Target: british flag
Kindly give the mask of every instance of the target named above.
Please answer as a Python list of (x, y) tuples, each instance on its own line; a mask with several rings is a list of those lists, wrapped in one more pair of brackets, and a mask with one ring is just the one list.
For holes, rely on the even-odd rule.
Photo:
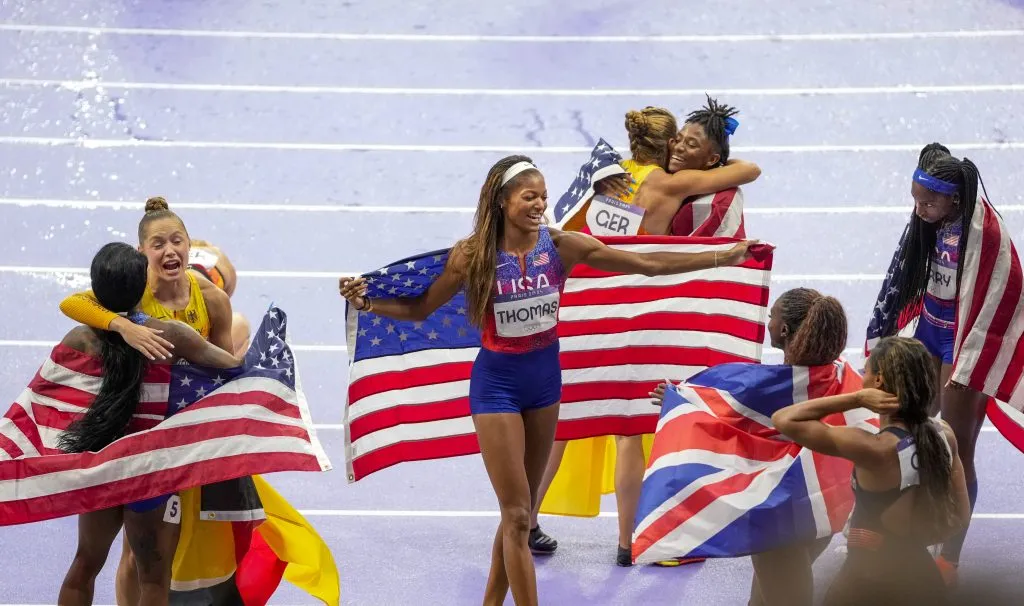
[[(820, 367), (732, 363), (715, 366), (666, 391), (649, 464), (644, 477), (633, 542), (633, 558), (639, 562), (651, 562), (680, 557), (735, 557), (766, 551), (796, 542), (840, 532), (852, 509), (851, 462), (810, 451), (781, 436), (771, 425), (771, 415), (777, 410), (805, 400), (858, 390), (862, 387), (861, 376), (843, 359)], [(877, 431), (878, 417), (863, 409), (825, 417), (825, 423), (858, 427), (873, 433)]]

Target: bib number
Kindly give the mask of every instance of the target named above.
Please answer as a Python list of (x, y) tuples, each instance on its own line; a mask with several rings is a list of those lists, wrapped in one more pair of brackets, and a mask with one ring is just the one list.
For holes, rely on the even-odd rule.
[(557, 320), (557, 312), (559, 304), (559, 292), (552, 288), (551, 292), (518, 298), (510, 298), (504, 301), (496, 299), (494, 305), (495, 326), (497, 334), (502, 337), (524, 337), (544, 332), (555, 327)]
[(180, 524), (182, 512), (181, 511), (181, 501), (179, 495), (172, 495), (166, 504), (163, 520), (164, 522), (172, 524)]
[(595, 195), (592, 199), (587, 214), (587, 225), (593, 235), (600, 236), (633, 236), (639, 233), (640, 225), (645, 212), (643, 208), (603, 195)]
[(209, 269), (213, 269), (219, 260), (218, 256), (212, 252), (206, 249), (193, 247), (189, 250), (189, 265), (197, 265)]

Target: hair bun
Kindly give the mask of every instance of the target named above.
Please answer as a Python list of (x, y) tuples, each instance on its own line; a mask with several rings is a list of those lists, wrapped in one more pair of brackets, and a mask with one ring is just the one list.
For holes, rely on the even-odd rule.
[(643, 137), (647, 134), (649, 127), (649, 122), (647, 116), (641, 111), (631, 110), (626, 113), (626, 121), (625, 125), (628, 133), (636, 137)]
[(148, 198), (145, 204), (145, 211), (146, 213), (169, 210), (169, 206), (167, 202), (163, 197), (157, 196)]

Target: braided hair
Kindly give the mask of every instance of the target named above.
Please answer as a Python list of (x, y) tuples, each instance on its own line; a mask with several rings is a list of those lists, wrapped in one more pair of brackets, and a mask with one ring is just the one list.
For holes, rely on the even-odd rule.
[[(910, 220), (901, 237), (902, 258), (894, 265), (896, 269), (890, 286), (897, 289), (896, 302), (893, 312), (886, 316), (881, 335), (895, 334), (900, 314), (906, 307), (917, 302), (926, 292), (931, 271), (932, 254), (935, 249), (939, 225), (928, 223), (912, 212)], [(984, 189), (977, 166), (967, 158), (961, 160), (952, 156), (948, 148), (938, 143), (931, 143), (924, 147), (919, 156), (918, 168), (933, 177), (957, 185), (957, 193), (954, 198), (960, 213), (961, 234), (959, 240), (956, 291), (959, 298), (960, 280), (968, 239), (970, 225), (977, 202), (979, 182)]]
[(716, 147), (716, 152), (720, 155), (718, 166), (722, 166), (728, 161), (730, 152), (727, 119), (739, 113), (736, 108), (723, 104), (707, 95), (707, 104), (700, 109), (692, 112), (687, 116), (686, 124), (698, 124), (703, 128), (706, 136)]

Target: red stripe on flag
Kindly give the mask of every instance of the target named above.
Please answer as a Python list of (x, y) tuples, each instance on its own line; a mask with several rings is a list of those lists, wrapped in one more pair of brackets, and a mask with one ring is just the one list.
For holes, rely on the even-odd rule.
[(768, 288), (752, 285), (724, 282), (695, 280), (675, 285), (652, 287), (626, 287), (600, 288), (594, 287), (580, 292), (564, 292), (561, 296), (561, 308), (651, 302), (672, 298), (706, 300), (725, 300), (741, 302), (757, 305), (766, 303), (769, 293)]
[[(668, 346), (633, 346), (606, 350), (564, 351), (560, 352), (561, 369), (569, 370), (595, 367), (595, 361), (600, 361), (602, 366), (613, 366), (633, 364), (667, 364), (683, 366), (709, 366), (732, 362), (757, 362), (758, 360), (702, 347)], [(679, 380), (683, 377), (671, 377), (675, 380)]]
[(764, 470), (748, 474), (736, 474), (720, 481), (703, 487), (686, 499), (669, 510), (644, 530), (633, 542), (632, 553), (634, 561), (638, 558), (653, 545), (673, 531), (686, 520), (695, 517), (699, 512), (722, 496), (738, 493), (746, 489)]
[(0, 526), (13, 525), (36, 522), (98, 510), (174, 493), (185, 488), (215, 483), (247, 476), (284, 471), (321, 471), (315, 456), (301, 453), (281, 452), (222, 456), (217, 459), (218, 465), (211, 467), (209, 460), (105, 482), (101, 485), (15, 501), (0, 502)]
[(475, 432), (462, 435), (415, 441), (407, 441), (369, 452), (356, 458), (352, 462), (353, 473), (356, 479), (360, 478), (402, 462), (438, 459), (479, 453), (479, 446)]
[(631, 416), (614, 416), (593, 417), (560, 421), (556, 430), (556, 440), (572, 440), (604, 435), (633, 436), (654, 433), (658, 420), (658, 415), (656, 412), (649, 415)]
[(590, 320), (560, 321), (558, 333), (560, 338), (585, 335), (621, 334), (633, 331), (652, 330), (706, 332), (729, 335), (748, 340), (756, 340), (764, 327), (758, 323), (723, 314), (688, 312), (656, 312), (641, 315), (633, 318), (601, 318)]
[(396, 371), (387, 371), (361, 377), (349, 384), (349, 401), (351, 406), (359, 402), (363, 398), (387, 391), (439, 384), (469, 379), (472, 367), (472, 362), (453, 362), (419, 367)]
[(367, 414), (351, 421), (350, 426), (350, 439), (354, 441), (372, 433), (404, 424), (411, 424), (465, 417), (470, 414), (469, 397), (460, 397), (452, 400), (422, 404), (397, 405)]

